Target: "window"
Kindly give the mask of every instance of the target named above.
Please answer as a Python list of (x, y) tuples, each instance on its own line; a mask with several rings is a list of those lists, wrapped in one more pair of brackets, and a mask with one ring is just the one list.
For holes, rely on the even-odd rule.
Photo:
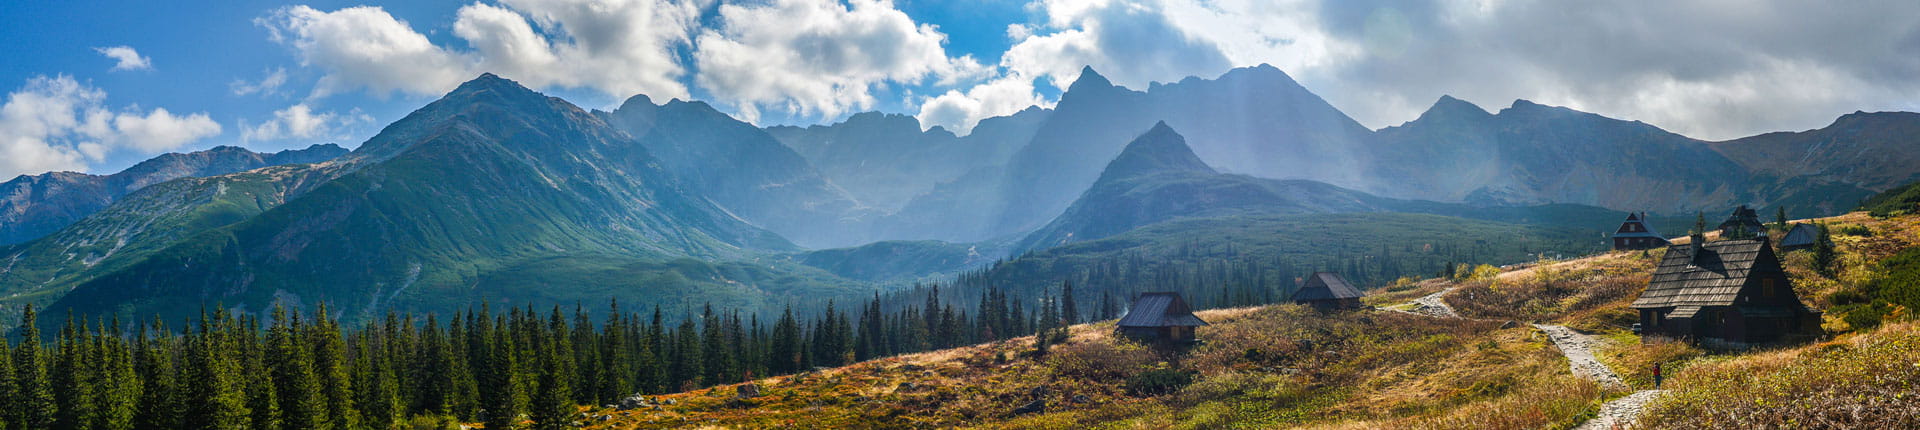
[(1772, 298), (1776, 296), (1775, 287), (1775, 279), (1771, 278), (1764, 278), (1762, 281), (1762, 296), (1766, 298)]

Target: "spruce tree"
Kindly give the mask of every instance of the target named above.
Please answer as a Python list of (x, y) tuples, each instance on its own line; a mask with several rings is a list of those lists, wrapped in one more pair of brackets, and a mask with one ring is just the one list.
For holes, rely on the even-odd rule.
[(272, 377), (279, 403), (278, 410), (282, 425), (286, 430), (331, 428), (332, 423), (328, 421), (327, 405), (322, 386), (315, 372), (313, 353), (303, 336), (302, 323), (297, 314), (289, 315), (283, 307), (276, 305), (271, 314), (273, 320), (268, 330), (269, 356)]
[(0, 336), (0, 429), (10, 429), (9, 420), (14, 419), (13, 412), (17, 407), (18, 401), (16, 395), (17, 390), (14, 381), (15, 375), (12, 365), (12, 341), (4, 336)]
[(531, 405), (531, 417), (537, 430), (557, 430), (569, 428), (573, 414), (573, 396), (569, 384), (575, 376), (570, 340), (566, 336), (566, 324), (557, 306), (551, 313), (546, 341), (542, 342), (539, 361), (541, 365), (538, 388)]
[(16, 330), (21, 336), (20, 346), (12, 350), (16, 400), (7, 412), (13, 416), (7, 421), (18, 429), (44, 429), (52, 427), (56, 409), (53, 392), (41, 346), (42, 341), (36, 322), (37, 315), (32, 304), (25, 305), (20, 327)]
[(326, 304), (321, 304), (316, 309), (313, 323), (308, 329), (312, 352), (313, 371), (324, 392), (326, 421), (338, 429), (355, 429), (360, 428), (353, 400), (353, 385), (348, 373), (348, 366), (344, 341), (338, 325), (327, 314)]
[(1072, 282), (1070, 281), (1065, 281), (1062, 289), (1060, 312), (1063, 325), (1070, 325), (1079, 323), (1080, 319)]
[(793, 316), (791, 305), (788, 305), (781, 317), (774, 326), (770, 341), (767, 365), (769, 372), (781, 374), (797, 372), (802, 368), (800, 345), (802, 334), (798, 323)]
[(1830, 235), (1829, 228), (1825, 223), (1816, 224), (1817, 235), (1813, 250), (1813, 258), (1814, 268), (1819, 274), (1829, 277), (1834, 276), (1833, 264), (1836, 259), (1835, 246)]

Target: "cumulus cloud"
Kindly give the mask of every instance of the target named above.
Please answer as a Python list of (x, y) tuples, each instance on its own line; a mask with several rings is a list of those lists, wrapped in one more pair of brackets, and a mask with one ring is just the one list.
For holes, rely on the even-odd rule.
[(383, 96), (398, 92), (426, 95), (445, 93), (472, 76), (470, 63), (459, 55), (437, 46), (407, 23), (395, 18), (380, 7), (358, 6), (327, 12), (300, 5), (281, 9), (255, 22), (271, 30), (272, 39), (291, 46), (299, 56), (303, 65), (318, 68), (325, 73), (314, 89), (314, 97), (361, 89)]
[(630, 0), (506, 0), (497, 4), (473, 3), (459, 9), (452, 33), (467, 43), (469, 50), (436, 45), (406, 22), (375, 6), (350, 7), (328, 12), (302, 5), (283, 8), (256, 22), (270, 30), (273, 39), (294, 49), (304, 64), (325, 72), (314, 91), (315, 98), (345, 91), (365, 90), (376, 95), (394, 94), (441, 95), (485, 70), (537, 87), (591, 88), (618, 98), (643, 93), (659, 97), (686, 97), (688, 92), (678, 79), (686, 73), (673, 52), (688, 42), (689, 28), (697, 21), (702, 1)]
[(722, 5), (719, 10), (719, 28), (703, 31), (696, 41), (697, 83), (739, 110), (740, 115), (750, 121), (757, 120), (761, 108), (766, 107), (800, 114), (832, 117), (851, 110), (870, 108), (874, 103), (873, 89), (891, 83), (917, 84), (929, 80), (950, 85), (990, 76), (994, 71), (968, 56), (950, 58), (943, 47), (946, 37), (931, 25), (919, 24), (885, 0), (872, 0), (776, 0), (762, 6)]
[(39, 76), (31, 79), (20, 89), (8, 94), (5, 105), (0, 105), (0, 177), (56, 170), (85, 170), (90, 162), (100, 161), (112, 151), (123, 148), (148, 153), (170, 150), (221, 133), (221, 126), (203, 113), (176, 115), (161, 107), (143, 113), (135, 106), (117, 112), (104, 107), (106, 92), (78, 82), (68, 75), (54, 77)]
[(285, 68), (275, 68), (260, 80), (251, 82), (243, 79), (236, 79), (229, 84), (230, 91), (236, 96), (244, 96), (252, 94), (270, 95), (277, 94), (280, 88), (287, 82), (288, 76)]
[(1035, 93), (1033, 79), (1017, 77), (1002, 77), (973, 87), (963, 92), (956, 89), (931, 98), (921, 105), (920, 111), (916, 116), (924, 127), (942, 126), (958, 134), (968, 134), (982, 119), (1013, 114), (1032, 106), (1051, 107), (1052, 103)]
[(290, 139), (341, 139), (352, 126), (373, 121), (370, 116), (355, 110), (344, 114), (332, 112), (315, 112), (313, 108), (303, 102), (274, 112), (273, 118), (257, 125), (241, 124), (242, 141), (248, 142)]
[(110, 47), (95, 47), (94, 51), (117, 61), (112, 71), (133, 70), (151, 70), (151, 62), (149, 57), (141, 56), (134, 48), (122, 45)]

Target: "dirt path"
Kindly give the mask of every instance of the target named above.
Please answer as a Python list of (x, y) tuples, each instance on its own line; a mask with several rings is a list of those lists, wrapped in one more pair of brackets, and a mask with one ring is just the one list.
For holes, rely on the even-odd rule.
[(1602, 341), (1595, 337), (1578, 333), (1564, 326), (1541, 324), (1532, 325), (1548, 334), (1549, 338), (1563, 353), (1569, 360), (1571, 370), (1575, 375), (1617, 388), (1626, 388), (1627, 386), (1622, 379), (1604, 364), (1599, 362), (1593, 353), (1593, 349)]
[(1573, 429), (1576, 430), (1607, 430), (1628, 428), (1635, 422), (1644, 409), (1645, 405), (1665, 392), (1662, 390), (1643, 390), (1633, 394), (1610, 401), (1603, 405), (1597, 417)]

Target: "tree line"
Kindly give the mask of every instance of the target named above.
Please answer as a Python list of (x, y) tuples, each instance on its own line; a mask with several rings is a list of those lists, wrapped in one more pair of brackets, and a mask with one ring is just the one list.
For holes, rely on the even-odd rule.
[[(392, 429), (428, 423), (481, 422), (488, 428), (567, 428), (579, 418), (577, 406), (614, 404), (632, 395), (677, 392), (889, 356), (1011, 338), (1060, 327), (1083, 318), (1071, 286), (1031, 306), (994, 288), (966, 300), (946, 300), (934, 284), (921, 304), (886, 312), (879, 296), (851, 311), (830, 304), (813, 316), (799, 316), (790, 308), (769, 324), (754, 315), (705, 307), (670, 321), (659, 307), (648, 313), (622, 311), (617, 303), (598, 316), (577, 305), (573, 309), (517, 307), (500, 312), (486, 305), (449, 316), (394, 314), (346, 328), (322, 305), (307, 314), (275, 306), (266, 316), (214, 308), (174, 329), (158, 319), (128, 326), (116, 317), (93, 321), (70, 316), (50, 341), (44, 339), (30, 306), (0, 353), (0, 429)], [(1117, 318), (1118, 306), (1109, 301), (1090, 311), (1087, 318)]]

